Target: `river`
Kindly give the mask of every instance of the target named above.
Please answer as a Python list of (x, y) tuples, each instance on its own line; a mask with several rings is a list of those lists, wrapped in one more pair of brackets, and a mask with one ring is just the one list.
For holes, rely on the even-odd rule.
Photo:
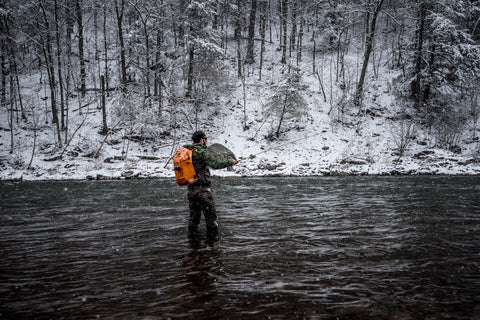
[[(1, 182), (0, 219), (0, 318), (5, 319), (381, 319), (480, 319), (480, 177), (419, 177), (216, 178), (213, 183), (221, 233), (219, 241), (190, 241), (187, 236), (187, 210), (186, 189), (169, 180), (83, 181), (37, 182)], [(203, 217), (200, 230), (205, 234)]]

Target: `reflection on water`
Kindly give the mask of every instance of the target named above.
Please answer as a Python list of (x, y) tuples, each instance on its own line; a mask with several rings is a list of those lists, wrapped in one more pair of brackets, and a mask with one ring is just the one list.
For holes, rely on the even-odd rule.
[(187, 238), (187, 211), (186, 190), (167, 180), (88, 182), (1, 182), (0, 249), (0, 319), (34, 318), (70, 318), (225, 319), (473, 319), (480, 314), (480, 185), (477, 177), (345, 177), (341, 178), (284, 178), (222, 179), (214, 181), (222, 235), (220, 241), (192, 241)]

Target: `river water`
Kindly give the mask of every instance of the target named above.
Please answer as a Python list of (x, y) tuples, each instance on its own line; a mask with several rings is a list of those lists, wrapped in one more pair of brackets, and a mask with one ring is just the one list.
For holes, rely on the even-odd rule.
[[(326, 178), (231, 178), (213, 180), (221, 233), (219, 241), (201, 240), (195, 243), (187, 238), (187, 211), (186, 190), (169, 180), (92, 181), (72, 182), (1, 182), (0, 217), (0, 319), (7, 319), (304, 319), (480, 319), (480, 177), (330, 177)], [(203, 219), (201, 231), (205, 234)]]

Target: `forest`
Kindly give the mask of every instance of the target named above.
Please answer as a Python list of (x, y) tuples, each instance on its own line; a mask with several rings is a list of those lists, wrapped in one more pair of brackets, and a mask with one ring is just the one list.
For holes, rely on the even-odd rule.
[[(156, 153), (160, 145), (174, 146), (196, 129), (206, 129), (213, 134), (236, 126), (246, 133), (244, 138), (269, 146), (285, 139), (290, 131), (309, 133), (304, 127), (315, 122), (316, 112), (321, 112), (335, 125), (357, 129), (366, 116), (378, 117), (386, 113), (395, 123), (394, 138), (396, 155), (402, 156), (417, 137), (420, 130), (430, 135), (429, 146), (460, 153), (464, 144), (474, 145), (480, 155), (478, 131), (480, 80), (480, 0), (309, 0), (0, 0), (1, 125), (1, 159), (18, 168), (31, 169), (40, 152), (43, 161), (54, 161), (79, 155), (93, 159), (100, 157), (108, 145), (118, 145), (119, 159), (127, 158), (130, 143), (150, 144), (149, 154)], [(380, 95), (387, 93), (389, 102), (376, 108), (372, 106)], [(386, 74), (393, 74), (381, 89), (375, 90)], [(96, 136), (95, 144), (84, 137), (88, 135)]]

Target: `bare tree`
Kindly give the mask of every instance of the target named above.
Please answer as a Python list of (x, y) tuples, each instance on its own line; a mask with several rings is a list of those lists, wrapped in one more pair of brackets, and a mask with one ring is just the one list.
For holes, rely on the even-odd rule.
[(407, 118), (404, 110), (400, 115), (400, 119), (399, 119), (392, 123), (390, 128), (392, 139), (393, 137), (394, 142), (397, 147), (398, 156), (401, 157), (403, 156), (406, 150), (411, 143), (415, 137), (415, 128), (414, 124), (412, 120)]
[(145, 67), (143, 68), (145, 76), (146, 84), (145, 82), (146, 92), (146, 96), (148, 99), (151, 95), (151, 83), (150, 76), (151, 67), (150, 54), (151, 50), (150, 45), (150, 33), (151, 31), (149, 27), (149, 21), (152, 16), (152, 8), (145, 7), (139, 8), (139, 3), (133, 3), (132, 6), (136, 11), (139, 18), (141, 22), (144, 35), (145, 43)]
[(286, 64), (287, 48), (287, 30), (288, 20), (287, 22), (288, 14), (288, 0), (280, 0), (281, 7), (280, 11), (281, 25), (282, 34), (281, 39), (282, 56), (281, 61), (282, 64)]
[(297, 67), (302, 60), (302, 48), (303, 44), (304, 30), (305, 20), (304, 15), (303, 6), (299, 8), (300, 23), (298, 36), (297, 45)]
[(243, 73), (241, 48), (241, 31), (242, 27), (241, 10), (241, 6), (242, 2), (241, 0), (237, 0), (237, 11), (235, 17), (235, 31), (234, 37), (236, 41), (237, 45), (237, 74), (238, 78), (241, 78)]
[(255, 61), (254, 56), (254, 42), (255, 30), (255, 26), (257, 7), (257, 0), (252, 0), (251, 5), (249, 21), (248, 34), (248, 38), (247, 51), (245, 61), (246, 64), (251, 64)]
[(415, 78), (412, 82), (411, 86), (411, 90), (412, 96), (415, 102), (415, 106), (418, 108), (423, 102), (423, 98), (421, 93), (422, 73), (423, 64), (424, 64), (422, 55), (423, 55), (424, 38), (425, 30), (426, 8), (425, 3), (423, 0), (420, 4), (418, 12), (418, 28), (416, 34), (415, 62)]
[(264, 59), (265, 45), (266, 26), (267, 20), (267, 0), (260, 0), (260, 20), (259, 18), (261, 43), (260, 55), (259, 76), (259, 81), (263, 80), (262, 79), (262, 72)]
[(125, 89), (127, 82), (127, 71), (126, 64), (125, 47), (123, 31), (123, 22), (125, 6), (125, 0), (115, 0), (114, 3), (115, 7), (115, 11), (117, 23), (117, 28), (120, 50), (120, 80), (121, 86)]
[(295, 50), (296, 45), (297, 27), (297, 23), (298, 7), (297, 0), (291, 0), (290, 5), (291, 3), (290, 17), (291, 15), (291, 28), (289, 46), (289, 56), (291, 59), (292, 55), (292, 51)]
[(107, 0), (103, 0), (103, 21), (102, 25), (103, 35), (103, 41), (104, 53), (103, 51), (104, 57), (104, 78), (106, 94), (108, 95), (109, 89), (109, 81), (108, 60), (109, 59), (108, 52), (107, 31), (107, 17), (108, 13)]
[(57, 142), (61, 147), (62, 143), (60, 132), (60, 128), (59, 124), (57, 103), (56, 94), (56, 82), (54, 66), (51, 34), (50, 23), (48, 16), (47, 10), (45, 7), (44, 0), (38, 2), (39, 3), (42, 15), (43, 21), (44, 22), (37, 20), (38, 29), (41, 33), (43, 44), (42, 49), (44, 56), (46, 64), (49, 82), (50, 93), (50, 97), (52, 116), (52, 121), (56, 126), (57, 138)]
[(156, 36), (155, 57), (153, 68), (155, 72), (154, 81), (154, 95), (158, 101), (158, 112), (161, 116), (163, 105), (163, 88), (164, 86), (162, 78), (162, 72), (166, 70), (162, 61), (161, 51), (162, 49), (162, 45), (164, 41), (164, 33), (163, 31), (165, 27), (164, 21), (165, 17), (164, 2), (162, 0), (158, 9), (158, 16), (156, 24), (158, 24), (157, 32)]
[(61, 118), (60, 116), (61, 124), (61, 130), (65, 130), (65, 113), (64, 92), (63, 71), (62, 58), (63, 60), (62, 53), (62, 48), (60, 28), (58, 0), (54, 0), (54, 8), (55, 30), (56, 50), (57, 66), (58, 82), (59, 88), (60, 106)]
[(480, 100), (480, 96), (477, 88), (477, 90), (472, 93), (471, 92), (470, 105), (470, 110), (469, 114), (471, 118), (472, 122), (472, 140), (478, 139), (476, 135), (477, 135), (477, 125), (479, 117), (480, 110), (479, 109)]
[(84, 50), (84, 39), (83, 14), (81, 4), (82, 6), (82, 0), (76, 0), (75, 3), (76, 15), (78, 27), (78, 48), (79, 52), (80, 72), (80, 86), (81, 86), (80, 90), (83, 98), (85, 96), (86, 90), (86, 70)]
[[(7, 87), (10, 87), (9, 97), (11, 103), (18, 101), (21, 112), (21, 116), (23, 120), (27, 119), (23, 106), (20, 83), (19, 82), (19, 75), (17, 63), (17, 46), (14, 35), (16, 26), (13, 14), (9, 9), (4, 0), (0, 4), (0, 30), (0, 73), (1, 71), (0, 107), (4, 107), (8, 110), (7, 101)], [(17, 123), (18, 121), (18, 107), (17, 109)]]
[(385, 0), (378, 0), (374, 5), (373, 12), (370, 11), (371, 4), (370, 0), (368, 0), (366, 6), (367, 4), (367, 19), (366, 32), (367, 30), (365, 49), (363, 63), (359, 80), (357, 84), (357, 87), (354, 99), (354, 105), (360, 105), (363, 95), (363, 91), (366, 74), (367, 69), (371, 53), (373, 49), (373, 44), (375, 35), (377, 18), (383, 4)]
[(318, 7), (319, 7), (318, 3), (315, 3), (314, 8), (314, 18), (313, 16), (314, 22), (312, 34), (313, 49), (312, 50), (312, 72), (316, 74), (316, 57), (317, 43), (316, 36), (319, 23), (318, 20)]
[(71, 91), (72, 69), (72, 38), (74, 26), (74, 14), (71, 7), (66, 5), (65, 10), (65, 16), (66, 28), (65, 43), (66, 51), (65, 49), (66, 61), (65, 89), (65, 105), (64, 109), (65, 125), (64, 130), (65, 144), (68, 139), (69, 127), (69, 111)]

